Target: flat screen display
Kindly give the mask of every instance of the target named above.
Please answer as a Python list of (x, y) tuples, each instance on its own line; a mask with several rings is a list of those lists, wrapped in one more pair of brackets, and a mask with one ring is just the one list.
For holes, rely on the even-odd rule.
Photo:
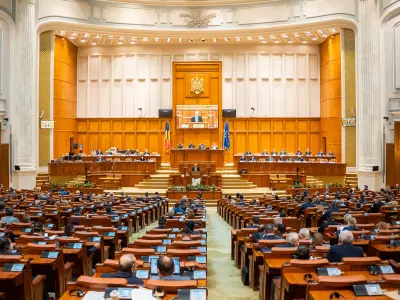
[(218, 105), (176, 105), (176, 123), (177, 129), (213, 129), (218, 128)]

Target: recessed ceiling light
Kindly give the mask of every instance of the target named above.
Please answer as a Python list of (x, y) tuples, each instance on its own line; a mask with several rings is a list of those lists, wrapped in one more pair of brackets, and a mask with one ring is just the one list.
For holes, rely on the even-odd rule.
[(91, 43), (92, 46), (96, 46), (98, 44), (94, 43)]
[(322, 37), (327, 37), (327, 35), (326, 34), (322, 34)]
[(284, 38), (287, 38), (289, 36), (286, 34), (282, 34), (283, 39)]
[(86, 37), (86, 38), (90, 36), (90, 34), (86, 33), (85, 32), (84, 37)]
[(86, 40), (80, 40), (81, 43), (86, 43)]
[(182, 42), (182, 38), (178, 38), (178, 42)]
[(315, 37), (311, 39), (314, 40), (314, 41), (318, 39)]
[(66, 33), (65, 31), (60, 31), (60, 35), (64, 36)]
[(101, 35), (98, 34), (94, 37), (97, 39), (101, 38)]
[(148, 42), (146, 41), (150, 40), (146, 37), (144, 37), (143, 40), (144, 42)]
[(258, 36), (259, 40), (264, 40), (264, 36), (259, 36), (259, 38)]
[(205, 42), (205, 38), (200, 39), (203, 41), (201, 42)]
[(240, 37), (237, 37), (235, 38), (237, 42), (240, 42)]
[(289, 40), (288, 43), (291, 44), (294, 42), (291, 40)]
[(280, 42), (278, 41), (274, 41), (275, 44), (276, 42), (276, 44)]
[(225, 37), (224, 39), (225, 41), (229, 41), (229, 38)]
[(305, 44), (308, 42), (306, 41), (301, 42), (304, 44)]
[(213, 38), (213, 41), (214, 43), (218, 41), (217, 40), (216, 38)]
[(264, 44), (268, 42), (264, 40), (260, 42)]
[(276, 37), (273, 35), (270, 36), (271, 39), (275, 39)]
[(137, 42), (133, 41), (130, 41), (130, 44), (135, 44)]
[(306, 35), (311, 35), (311, 32), (306, 32)]
[(154, 42), (158, 42), (159, 40), (159, 38), (157, 37), (153, 39), (156, 41)]
[(113, 36), (110, 35), (109, 37), (108, 35), (108, 39), (113, 39)]
[(170, 38), (167, 38), (167, 39), (168, 44), (171, 40)]
[(247, 36), (247, 40), (251, 41), (253, 39), (250, 35), (248, 38)]
[(332, 32), (336, 32), (337, 30), (333, 28), (334, 29), (331, 29)]
[(69, 38), (72, 40), (76, 39), (76, 37), (72, 36)]
[(123, 40), (126, 39), (122, 36), (121, 35), (119, 39), (121, 40)]
[(118, 44), (120, 44), (120, 45), (124, 43), (121, 41), (119, 41)]
[(72, 36), (77, 36), (78, 34), (79, 33), (76, 32), (72, 33)]
[(192, 43), (193, 42), (195, 41), (191, 38), (191, 39), (188, 41)]
[(295, 36), (298, 37), (301, 35), (298, 33), (294, 33)]

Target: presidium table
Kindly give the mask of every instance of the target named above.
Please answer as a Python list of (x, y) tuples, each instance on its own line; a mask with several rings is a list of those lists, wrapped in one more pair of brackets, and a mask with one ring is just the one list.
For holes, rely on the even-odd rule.
[(188, 162), (200, 162), (204, 161), (215, 162), (216, 168), (223, 168), (224, 164), (224, 150), (222, 149), (217, 150), (207, 149), (181, 149), (183, 150), (175, 149), (171, 149), (171, 167), (176, 168), (180, 165), (178, 164), (183, 161)]

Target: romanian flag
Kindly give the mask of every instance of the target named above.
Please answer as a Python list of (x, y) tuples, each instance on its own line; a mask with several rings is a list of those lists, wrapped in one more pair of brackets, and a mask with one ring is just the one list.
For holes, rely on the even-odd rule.
[(169, 151), (171, 148), (171, 142), (170, 131), (170, 127), (169, 122), (166, 122), (165, 127), (165, 147), (166, 151)]

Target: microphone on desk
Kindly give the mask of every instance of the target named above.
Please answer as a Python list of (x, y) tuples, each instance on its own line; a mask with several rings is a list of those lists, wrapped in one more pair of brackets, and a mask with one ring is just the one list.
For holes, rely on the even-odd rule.
[(329, 298), (330, 300), (334, 298), (339, 299), (339, 298), (343, 298), (346, 299), (344, 296), (337, 292), (334, 292), (330, 294)]

